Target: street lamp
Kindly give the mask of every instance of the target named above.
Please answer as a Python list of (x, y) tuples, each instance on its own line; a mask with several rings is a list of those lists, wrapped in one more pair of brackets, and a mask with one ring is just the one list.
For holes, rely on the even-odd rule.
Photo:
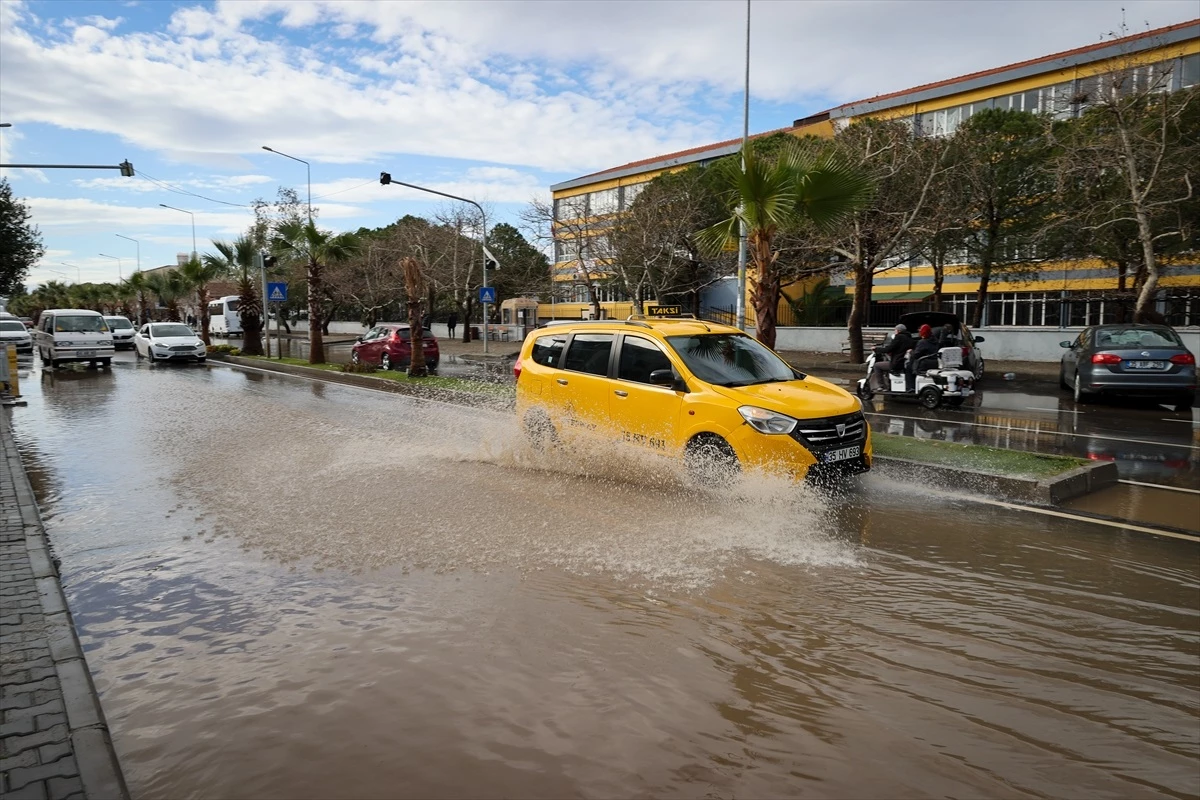
[[(137, 247), (137, 271), (141, 272), (140, 271), (140, 241), (120, 234), (114, 234), (118, 237), (130, 241), (134, 242)], [(192, 247), (195, 247), (194, 242)]]
[(118, 257), (105, 254), (99, 253), (100, 256), (113, 259), (118, 261), (118, 269), (119, 279), (122, 274), (122, 259)]
[(262, 149), (285, 157), (299, 162), (305, 164), (307, 177), (308, 195), (307, 205), (309, 222), (312, 223), (311, 194), (311, 170), (309, 162), (274, 149), (268, 146), (263, 146)]
[(82, 283), (81, 276), (81, 271), (78, 265), (73, 264), (66, 262), (58, 262), (62, 265), (73, 267), (77, 270), (77, 283)]
[(160, 203), (159, 205), (162, 207), (182, 212), (190, 215), (192, 219), (192, 236), (193, 244), (192, 257), (195, 258), (197, 253), (196, 248), (194, 213), (186, 210)]
[[(737, 280), (736, 327), (742, 330), (746, 328), (746, 308), (745, 298), (747, 286), (748, 234), (744, 213), (739, 222), (739, 234)], [(750, 81), (750, 10), (751, 0), (746, 0), (746, 44), (745, 73), (741, 167), (743, 174), (746, 169), (746, 154), (748, 142), (749, 97)]]
[[(491, 255), (486, 246), (486, 215), (481, 205), (475, 201), (443, 192), (395, 180), (386, 172), (381, 172), (380, 181), (382, 185), (395, 184), (444, 197), (473, 205), (480, 211), (482, 228), (481, 237), (481, 247), (483, 251), (482, 276), (482, 288), (487, 290), (487, 266)], [(483, 314), (484, 354), (488, 354), (488, 339), (487, 334), (488, 318), (487, 314), (488, 304), (484, 299), (481, 303)], [(464, 321), (464, 324), (469, 326), (469, 321)]]

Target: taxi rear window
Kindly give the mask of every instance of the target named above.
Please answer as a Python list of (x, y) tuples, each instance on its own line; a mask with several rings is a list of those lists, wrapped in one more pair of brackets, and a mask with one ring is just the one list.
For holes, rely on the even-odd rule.
[(544, 366), (561, 368), (561, 357), (566, 341), (566, 335), (545, 335), (535, 339), (531, 355), (534, 362)]

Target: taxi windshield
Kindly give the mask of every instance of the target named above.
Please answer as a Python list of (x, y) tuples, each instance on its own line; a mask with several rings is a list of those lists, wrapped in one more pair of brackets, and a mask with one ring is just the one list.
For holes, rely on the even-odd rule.
[(757, 341), (743, 334), (726, 334), (722, 333), (667, 337), (667, 340), (680, 356), (689, 370), (698, 378), (711, 384), (729, 387), (743, 386), (760, 383), (797, 380), (797, 376), (789, 366), (772, 351)]

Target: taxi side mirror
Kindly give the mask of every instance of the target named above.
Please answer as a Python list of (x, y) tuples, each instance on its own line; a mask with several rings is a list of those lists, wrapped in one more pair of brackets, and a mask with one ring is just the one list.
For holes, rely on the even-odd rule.
[(974, 342), (977, 343), (982, 343), (986, 341), (984, 337), (982, 336), (975, 336), (974, 338)]
[(1070, 349), (1074, 344), (1070, 341), (1060, 341), (1059, 345), (1061, 348), (1065, 348)]
[(674, 383), (675, 379), (673, 370), (669, 369), (659, 369), (651, 372), (649, 376), (649, 382), (654, 385), (670, 386)]

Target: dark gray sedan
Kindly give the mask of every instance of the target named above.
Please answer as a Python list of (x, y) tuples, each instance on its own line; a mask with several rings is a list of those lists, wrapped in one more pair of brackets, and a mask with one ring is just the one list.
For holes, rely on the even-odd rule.
[(1064, 388), (1073, 391), (1076, 402), (1082, 403), (1100, 395), (1160, 399), (1184, 411), (1194, 406), (1197, 386), (1196, 359), (1170, 327), (1160, 325), (1112, 324), (1089, 327), (1082, 331), (1074, 342), (1064, 341), (1059, 344), (1068, 350), (1061, 359), (1060, 382)]

